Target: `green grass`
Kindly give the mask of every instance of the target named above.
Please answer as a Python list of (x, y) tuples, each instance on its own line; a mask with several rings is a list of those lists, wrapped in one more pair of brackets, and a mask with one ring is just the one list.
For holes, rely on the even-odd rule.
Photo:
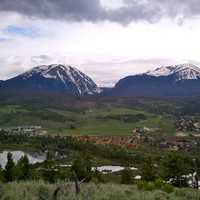
[(19, 107), (20, 106), (12, 105), (1, 105), (0, 108), (0, 112), (2, 113), (6, 113), (15, 112)]
[[(113, 109), (105, 110), (93, 110), (87, 111), (84, 115), (80, 116), (79, 120), (79, 124), (75, 130), (67, 130), (68, 133), (71, 134), (75, 133), (83, 135), (131, 135), (133, 134), (133, 130), (137, 127), (143, 127), (145, 126), (151, 128), (158, 128), (160, 132), (174, 135), (175, 131), (173, 121), (163, 116), (157, 115), (150, 113), (147, 112), (124, 108), (111, 108)], [(127, 122), (106, 118), (104, 119), (106, 120), (100, 119), (100, 117), (125, 115), (123, 114), (130, 115), (134, 115), (141, 114), (145, 115), (147, 119), (145, 120), (140, 120), (137, 122)]]
[[(79, 110), (75, 109), (68, 110), (64, 108), (63, 109), (47, 108), (34, 108), (25, 106), (13, 105), (0, 105), (0, 127), (10, 126), (27, 125), (41, 125), (45, 129), (51, 134), (69, 135), (73, 134), (84, 135), (133, 135), (133, 130), (137, 127), (143, 127), (158, 128), (161, 133), (166, 134), (170, 134), (174, 135), (175, 131), (174, 128), (173, 121), (168, 118), (164, 115), (160, 115), (151, 113), (144, 110), (133, 108), (120, 107), (108, 105), (102, 106), (96, 106), (95, 108), (91, 108)], [(146, 119), (135, 119), (139, 115), (143, 115)], [(129, 120), (125, 121), (122, 118), (128, 116)]]
[(68, 183), (47, 184), (41, 181), (32, 181), (28, 182), (15, 182), (1, 185), (0, 190), (1, 190), (0, 195), (0, 199), (21, 200), (43, 200), (41, 199), (48, 200), (52, 200), (53, 194), (56, 188), (61, 185), (63, 186), (61, 191), (58, 194), (57, 199), (60, 200), (169, 200), (167, 199), (174, 200), (200, 200), (200, 192), (196, 190), (188, 189), (182, 188), (184, 189), (176, 189), (171, 193), (167, 193), (163, 191), (159, 190), (148, 191), (138, 190), (135, 185), (120, 185), (108, 183), (106, 184), (93, 184), (95, 183), (83, 184), (81, 186), (81, 193), (78, 195), (75, 194), (74, 184)]

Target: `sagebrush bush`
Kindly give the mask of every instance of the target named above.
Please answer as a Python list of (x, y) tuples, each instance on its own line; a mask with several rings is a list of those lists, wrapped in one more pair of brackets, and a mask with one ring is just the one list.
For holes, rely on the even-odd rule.
[(137, 184), (137, 187), (139, 190), (152, 191), (156, 189), (155, 186), (156, 185), (152, 182), (143, 181), (139, 181)]
[(156, 179), (155, 183), (154, 184), (156, 189), (161, 189), (165, 183), (164, 182), (162, 179)]
[(12, 200), (12, 198), (10, 196), (6, 196), (2, 199), (5, 200)]
[(47, 187), (42, 186), (39, 188), (38, 195), (38, 199), (41, 200), (46, 200), (50, 199), (50, 192)]
[(4, 194), (4, 190), (3, 185), (0, 184), (0, 198), (1, 200)]
[(169, 194), (167, 194), (164, 192), (159, 191), (159, 192), (155, 194), (154, 199), (155, 200), (166, 200), (170, 199), (168, 195)]
[(139, 181), (138, 180), (137, 185), (138, 190), (145, 190), (146, 187), (147, 189), (148, 182), (144, 181)]
[(174, 192), (174, 187), (168, 184), (164, 184), (162, 187), (162, 190), (167, 193), (171, 193)]
[(155, 186), (156, 185), (152, 182), (149, 182), (146, 186), (146, 188), (143, 188), (147, 191), (152, 191), (156, 189)]

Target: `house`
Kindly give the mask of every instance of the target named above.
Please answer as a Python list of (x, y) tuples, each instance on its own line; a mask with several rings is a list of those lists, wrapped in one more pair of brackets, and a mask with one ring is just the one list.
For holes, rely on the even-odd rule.
[(3, 132), (10, 135), (13, 134), (23, 135), (27, 135), (31, 136), (36, 134), (41, 133), (42, 129), (42, 127), (40, 126), (17, 126), (15, 127), (8, 127), (0, 128), (0, 132)]

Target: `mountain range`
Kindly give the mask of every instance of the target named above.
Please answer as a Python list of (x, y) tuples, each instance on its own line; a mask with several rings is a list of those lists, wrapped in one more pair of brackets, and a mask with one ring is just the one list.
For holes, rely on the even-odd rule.
[(88, 76), (74, 67), (60, 64), (53, 64), (51, 65), (44, 65), (35, 67), (28, 71), (10, 79), (4, 81), (0, 81), (0, 86), (1, 90), (7, 91), (12, 90), (12, 91), (23, 90), (23, 89), (33, 91), (53, 91), (78, 96), (94, 95), (113, 96), (146, 96), (150, 97), (159, 96), (165, 97), (174, 96), (200, 96), (200, 68), (192, 64), (186, 64), (167, 66), (160, 67), (153, 70), (145, 73), (133, 75), (124, 78), (118, 81), (116, 85), (112, 88), (106, 88), (100, 89), (94, 81)]

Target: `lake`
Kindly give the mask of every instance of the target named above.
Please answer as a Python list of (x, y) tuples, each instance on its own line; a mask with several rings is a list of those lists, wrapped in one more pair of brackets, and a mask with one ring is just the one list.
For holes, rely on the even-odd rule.
[(15, 163), (17, 163), (17, 162), (22, 156), (27, 155), (28, 158), (30, 163), (32, 164), (39, 163), (43, 162), (46, 158), (46, 154), (34, 153), (30, 153), (29, 151), (29, 153), (22, 151), (4, 151), (0, 152), (0, 164), (2, 168), (5, 168), (5, 166), (7, 162), (7, 156), (8, 152), (12, 153), (12, 156)]

